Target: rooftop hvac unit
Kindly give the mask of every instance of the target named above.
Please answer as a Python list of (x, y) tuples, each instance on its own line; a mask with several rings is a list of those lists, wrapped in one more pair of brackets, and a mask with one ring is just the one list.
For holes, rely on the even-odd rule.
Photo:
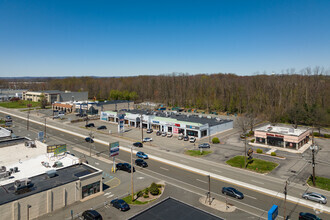
[(25, 146), (31, 148), (35, 148), (36, 146), (35, 142), (33, 141), (26, 141), (25, 144)]
[(5, 179), (11, 176), (11, 173), (8, 171), (4, 171), (6, 172), (0, 172), (0, 179)]
[(294, 128), (289, 128), (289, 132), (292, 133), (294, 133)]
[(202, 118), (204, 116), (200, 115), (199, 114), (199, 118)]
[(15, 193), (18, 194), (19, 194), (29, 191), (29, 187), (30, 188), (34, 185), (30, 179), (23, 179), (21, 180), (16, 180), (14, 183)]
[(50, 170), (46, 172), (46, 173), (49, 179), (50, 178), (57, 176), (56, 175), (56, 170)]
[(0, 171), (1, 172), (5, 172), (6, 171), (6, 167), (5, 166), (1, 166)]

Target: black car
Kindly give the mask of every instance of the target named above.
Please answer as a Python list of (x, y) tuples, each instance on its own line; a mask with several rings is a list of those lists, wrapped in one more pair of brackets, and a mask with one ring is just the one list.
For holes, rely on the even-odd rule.
[[(123, 170), (128, 172), (131, 173), (131, 165), (127, 163), (120, 163), (116, 164), (117, 171), (118, 170)], [(133, 172), (135, 172), (135, 168), (133, 166)]]
[(94, 123), (90, 123), (85, 125), (86, 129), (88, 127), (95, 127)]
[(226, 195), (234, 197), (239, 199), (243, 199), (244, 197), (243, 193), (242, 193), (234, 188), (232, 187), (223, 187), (222, 189), (222, 193)]
[(89, 143), (94, 143), (94, 140), (92, 138), (88, 137), (87, 138), (86, 136), (85, 141)]
[(130, 209), (129, 205), (123, 200), (121, 199), (114, 199), (116, 200), (112, 200), (111, 203), (113, 206), (113, 207), (117, 208), (122, 211), (126, 211)]
[(157, 131), (156, 134), (157, 136), (161, 136), (162, 132), (161, 131)]
[(144, 167), (148, 167), (147, 161), (146, 163), (143, 159), (136, 159), (135, 162), (136, 165), (139, 166)]
[(198, 147), (201, 148), (210, 148), (210, 144), (206, 143), (202, 143), (201, 145), (200, 143)]
[(299, 215), (299, 220), (322, 220), (319, 218), (315, 215), (310, 213), (304, 212), (300, 212)]
[(132, 144), (134, 145), (132, 146), (139, 147), (141, 147), (139, 148), (143, 147), (143, 144), (140, 142), (136, 142)]
[(188, 141), (189, 139), (189, 137), (188, 136), (184, 136), (183, 140), (184, 138), (184, 141)]
[(149, 134), (153, 132), (153, 129), (147, 129), (146, 133), (147, 132)]
[(101, 220), (103, 219), (101, 215), (97, 211), (93, 210), (87, 210), (83, 212), (82, 216), (84, 220)]
[(103, 130), (107, 129), (107, 127), (103, 125), (101, 126), (100, 126), (96, 129), (99, 130)]

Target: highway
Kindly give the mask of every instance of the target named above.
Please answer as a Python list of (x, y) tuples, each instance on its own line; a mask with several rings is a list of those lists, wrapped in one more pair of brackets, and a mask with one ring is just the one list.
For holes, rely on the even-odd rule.
[[(284, 180), (280, 180), (275, 178), (270, 178), (263, 175), (255, 174), (251, 172), (233, 168), (216, 163), (174, 154), (170, 152), (157, 151), (151, 147), (145, 146), (142, 150), (156, 158), (160, 157), (183, 165), (181, 166), (151, 158), (148, 161), (149, 167), (145, 169), (138, 169), (138, 172), (158, 178), (166, 181), (198, 194), (205, 195), (208, 189), (208, 176), (192, 169), (190, 170), (185, 167), (191, 167), (229, 178), (251, 184), (260, 187), (278, 192), (278, 196), (270, 196), (268, 193), (235, 184), (230, 181), (226, 181), (211, 177), (211, 195), (220, 201), (225, 201), (225, 197), (220, 193), (223, 186), (232, 186), (244, 193), (245, 197), (242, 201), (228, 197), (228, 201), (240, 209), (252, 213), (262, 218), (266, 218), (268, 209), (274, 204), (280, 206), (279, 215), (283, 217), (284, 209), (284, 201), (280, 198), (284, 188)], [(62, 139), (63, 142), (74, 147), (80, 147), (88, 150), (91, 144), (84, 142), (84, 137), (88, 136), (88, 130), (79, 128), (75, 128), (70, 125), (61, 125), (57, 124), (51, 120), (47, 120), (49, 125), (58, 127), (67, 130), (68, 132), (59, 131), (59, 130), (47, 127), (47, 136), (53, 136)], [(324, 209), (330, 205), (323, 206), (312, 202), (308, 202), (309, 206), (286, 201), (286, 213), (293, 219), (297, 219), (299, 211), (315, 213), (314, 209), (322, 211), (318, 216), (324, 219), (329, 218), (329, 213), (326, 213)], [(130, 146), (131, 142), (127, 141), (124, 137), (120, 138), (102, 134), (95, 133), (95, 140), (101, 140), (94, 143), (95, 148), (92, 153), (103, 152), (103, 156), (107, 157), (108, 146), (101, 143), (107, 142), (120, 141), (121, 146)], [(294, 185), (289, 185), (289, 195), (295, 198), (300, 198), (302, 193), (307, 189), (305, 187)], [(129, 162), (130, 160), (130, 154), (122, 149), (118, 158), (119, 160)], [(45, 127), (30, 121), (29, 126), (33, 129), (43, 131)], [(14, 124), (19, 123), (24, 126), (27, 121), (13, 117)], [(31, 119), (43, 121), (41, 118), (30, 117)], [(75, 135), (70, 132), (81, 134), (80, 136)]]

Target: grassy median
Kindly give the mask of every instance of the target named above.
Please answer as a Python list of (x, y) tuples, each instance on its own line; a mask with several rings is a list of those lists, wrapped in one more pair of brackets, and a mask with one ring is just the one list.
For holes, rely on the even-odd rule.
[(186, 153), (185, 154), (192, 156), (199, 157), (207, 155), (213, 152), (211, 151), (204, 151), (204, 149), (201, 153), (200, 150), (188, 150), (184, 152)]
[[(330, 191), (330, 179), (322, 177), (316, 176), (315, 178), (315, 182), (316, 186), (315, 187), (326, 190)], [(313, 186), (313, 180), (312, 176), (308, 179), (307, 183), (311, 186)]]
[[(255, 159), (247, 160), (248, 164), (246, 169), (251, 170), (260, 173), (267, 173), (271, 171), (276, 167), (278, 166), (278, 164), (273, 162), (263, 160), (254, 158)], [(233, 166), (233, 167), (244, 168), (244, 156), (236, 156), (230, 159), (231, 160), (226, 161), (227, 164)]]

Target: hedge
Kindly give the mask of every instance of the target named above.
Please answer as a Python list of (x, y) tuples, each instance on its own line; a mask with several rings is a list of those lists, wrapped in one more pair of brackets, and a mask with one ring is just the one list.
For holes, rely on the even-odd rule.
[(271, 152), (271, 156), (276, 156), (276, 152)]
[(220, 143), (220, 141), (218, 137), (214, 137), (212, 140), (213, 145), (214, 144), (216, 144)]
[(260, 149), (257, 149), (257, 153), (262, 153), (264, 152)]

